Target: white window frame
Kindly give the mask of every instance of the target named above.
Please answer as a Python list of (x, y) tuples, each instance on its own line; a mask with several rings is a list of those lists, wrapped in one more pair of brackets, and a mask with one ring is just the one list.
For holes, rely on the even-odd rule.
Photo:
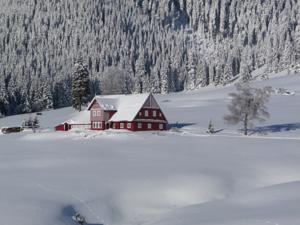
[(162, 130), (164, 129), (164, 125), (163, 124), (159, 124), (159, 129)]
[(124, 123), (120, 123), (120, 129), (124, 129), (125, 125), (124, 127)]
[(154, 109), (152, 113), (153, 117), (157, 117), (157, 111), (155, 110)]
[(162, 117), (162, 113), (160, 111), (159, 116), (160, 117)]
[(142, 123), (138, 123), (138, 129), (142, 129)]
[(93, 117), (96, 117), (97, 115), (97, 111), (93, 110), (92, 113), (93, 113)]
[(147, 110), (145, 110), (145, 117), (149, 117), (149, 111)]
[(127, 123), (127, 129), (131, 129), (132, 128), (132, 124), (131, 123)]
[(99, 109), (97, 112), (97, 117), (100, 117), (101, 115), (101, 111)]
[(142, 112), (139, 112), (139, 116), (142, 116)]
[(102, 122), (98, 122), (98, 128), (101, 129), (102, 129)]
[(152, 123), (148, 123), (147, 126), (147, 127), (149, 130), (152, 129)]

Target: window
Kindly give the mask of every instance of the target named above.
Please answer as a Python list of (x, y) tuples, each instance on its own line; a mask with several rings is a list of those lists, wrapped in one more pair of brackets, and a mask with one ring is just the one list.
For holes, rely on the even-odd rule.
[(114, 122), (112, 127), (114, 128), (112, 129), (116, 129), (116, 124)]
[(120, 129), (124, 129), (124, 123), (120, 123)]
[(127, 128), (129, 129), (133, 128), (132, 127), (131, 123), (127, 123)]
[(93, 124), (93, 129), (102, 129), (102, 122), (93, 122), (93, 123), (92, 126)]
[(155, 109), (152, 113), (154, 118), (155, 117), (157, 116), (157, 111)]
[(97, 115), (97, 111), (92, 111), (93, 117), (96, 117)]
[(139, 112), (139, 116), (142, 116), (142, 112)]
[(159, 113), (159, 117), (162, 117), (162, 113)]
[(93, 122), (93, 128), (96, 129), (98, 128), (98, 123), (97, 122)]
[(159, 124), (159, 129), (162, 130), (164, 129), (164, 125), (163, 124)]
[(101, 111), (97, 111), (97, 116), (100, 117), (101, 115)]
[(148, 123), (147, 127), (148, 125), (148, 129), (152, 129), (152, 124), (150, 123)]
[(148, 110), (145, 110), (145, 117), (148, 117), (149, 115), (149, 114)]
[(142, 123), (138, 123), (138, 129), (142, 129)]

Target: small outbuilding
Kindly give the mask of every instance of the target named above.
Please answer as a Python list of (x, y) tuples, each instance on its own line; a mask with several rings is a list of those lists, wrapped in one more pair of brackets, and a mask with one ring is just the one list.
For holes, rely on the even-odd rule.
[(89, 130), (91, 129), (90, 117), (90, 113), (89, 112), (85, 110), (85, 111), (75, 113), (78, 115), (74, 115), (74, 117), (67, 121), (63, 123), (56, 126), (55, 129), (57, 131), (68, 131), (72, 129)]

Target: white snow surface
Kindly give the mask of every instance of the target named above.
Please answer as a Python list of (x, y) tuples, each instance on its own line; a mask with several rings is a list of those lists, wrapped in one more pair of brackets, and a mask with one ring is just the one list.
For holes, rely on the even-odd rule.
[[(271, 116), (265, 123), (256, 125), (252, 135), (248, 137), (242, 136), (238, 130), (239, 126), (231, 126), (224, 124), (222, 117), (227, 113), (228, 93), (234, 91), (234, 86), (218, 87), (210, 87), (195, 91), (156, 96), (170, 123), (179, 127), (165, 132), (143, 132), (137, 133), (111, 130), (103, 132), (82, 131), (62, 132), (54, 132), (54, 126), (79, 114), (70, 108), (44, 112), (40, 118), (42, 129), (36, 133), (28, 131), (18, 134), (0, 135), (0, 208), (1, 224), (10, 225), (75, 225), (72, 217), (77, 211), (84, 216), (90, 225), (183, 225), (300, 225), (300, 79), (300, 75), (274, 75), (270, 80), (253, 82), (255, 86), (261, 87), (271, 85), (274, 89), (283, 88), (293, 91), (294, 95), (273, 95), (268, 105)], [(20, 125), (26, 114), (0, 119), (0, 127)], [(211, 119), (215, 129), (224, 129), (215, 135), (207, 135), (206, 130)]]

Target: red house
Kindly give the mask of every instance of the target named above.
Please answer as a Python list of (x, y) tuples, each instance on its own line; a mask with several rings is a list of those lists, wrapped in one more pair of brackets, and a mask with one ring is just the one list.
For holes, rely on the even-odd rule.
[(136, 95), (126, 95), (104, 96), (97, 96), (93, 99), (88, 107), (90, 114), (91, 129), (94, 130), (119, 129), (124, 129), (132, 131), (162, 130), (166, 130), (168, 122), (166, 118), (159, 105), (152, 94), (140, 94)]

